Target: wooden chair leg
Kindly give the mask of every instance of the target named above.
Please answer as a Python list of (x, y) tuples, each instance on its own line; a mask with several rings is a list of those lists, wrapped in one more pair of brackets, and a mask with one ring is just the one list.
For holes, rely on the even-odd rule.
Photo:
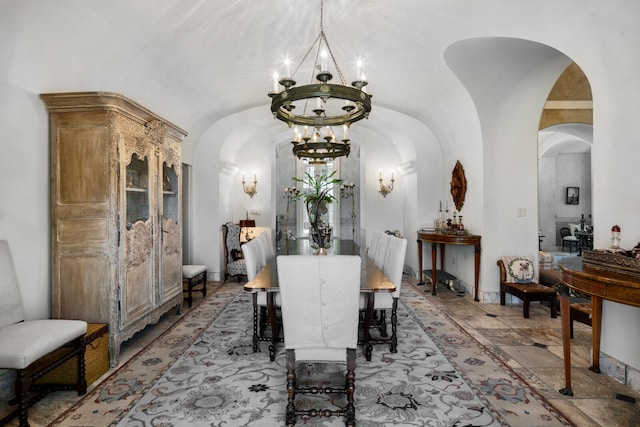
[(296, 409), (295, 404), (296, 384), (295, 361), (295, 351), (292, 349), (287, 349), (286, 352), (287, 378), (287, 396), (288, 401), (286, 411), (286, 426), (292, 426), (296, 424)]
[(391, 316), (391, 321), (392, 333), (390, 345), (390, 349), (391, 353), (397, 353), (397, 309), (398, 299), (394, 298), (392, 307)]
[(500, 293), (500, 305), (505, 306), (506, 304), (506, 292), (501, 290)]
[(347, 401), (346, 412), (346, 417), (345, 424), (348, 426), (355, 426), (355, 407), (354, 403), (355, 387), (356, 350), (354, 349), (347, 349), (347, 363), (346, 384)]

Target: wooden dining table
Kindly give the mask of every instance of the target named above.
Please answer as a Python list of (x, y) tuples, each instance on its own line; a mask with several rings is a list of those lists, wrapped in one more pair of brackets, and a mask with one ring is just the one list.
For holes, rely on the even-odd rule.
[[(394, 292), (396, 287), (373, 262), (359, 245), (352, 240), (333, 238), (331, 248), (327, 249), (327, 254), (318, 256), (347, 255), (359, 255), (362, 261), (361, 280), (360, 292), (366, 297), (367, 302), (363, 327), (362, 342), (364, 347), (367, 360), (371, 359), (371, 348), (369, 332), (374, 310), (375, 296), (376, 292)], [(267, 292), (267, 311), (271, 328), (271, 342), (269, 348), (270, 359), (275, 361), (276, 348), (279, 341), (280, 332), (276, 314), (275, 297), (278, 287), (277, 263), (274, 257), (260, 270), (253, 280), (247, 282), (244, 286), (244, 291), (255, 292)], [(291, 255), (314, 255), (315, 251), (311, 246), (309, 239), (299, 238), (300, 239), (284, 241), (276, 250), (276, 256)]]

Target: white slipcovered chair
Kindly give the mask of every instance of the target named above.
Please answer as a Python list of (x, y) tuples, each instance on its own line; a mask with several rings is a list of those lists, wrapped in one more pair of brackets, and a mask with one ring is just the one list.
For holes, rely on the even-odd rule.
[[(383, 292), (379, 292), (369, 296), (374, 297), (374, 310), (377, 314), (378, 320), (375, 324), (380, 330), (380, 339), (369, 338), (365, 351), (367, 360), (371, 360), (371, 344), (378, 344), (389, 343), (391, 353), (397, 353), (397, 307), (401, 289), (405, 257), (408, 243), (406, 239), (390, 236), (388, 247), (386, 252), (386, 256), (382, 269), (385, 275), (394, 285), (396, 289), (393, 293)], [(392, 333), (390, 338), (386, 338), (386, 310), (391, 310), (391, 321)], [(360, 300), (360, 309), (365, 311), (367, 303), (365, 295), (363, 295)], [(371, 331), (364, 331), (368, 333)]]
[[(80, 396), (85, 393), (87, 388), (85, 373), (84, 357), (85, 345), (83, 338), (87, 328), (87, 323), (79, 320), (48, 319), (40, 320), (26, 320), (23, 310), (21, 296), (8, 243), (5, 239), (0, 241), (0, 368), (16, 370), (15, 397), (18, 405), (16, 409), (0, 420), (0, 425), (4, 425), (18, 415), (20, 427), (29, 426), (26, 409), (50, 391), (75, 389)], [(33, 384), (37, 379), (74, 357), (77, 357), (77, 382), (73, 384)], [(34, 390), (38, 392), (36, 396), (29, 395)]]
[[(296, 417), (300, 415), (315, 416), (345, 416), (347, 425), (355, 425), (355, 408), (354, 404), (356, 356), (358, 329), (361, 261), (359, 256), (344, 255), (324, 256), (311, 256), (293, 255), (277, 257), (279, 284), (282, 300), (282, 314), (287, 362), (287, 381), (288, 401), (286, 413), (286, 425), (290, 426), (296, 424)], [(296, 364), (303, 361), (309, 363), (346, 363), (345, 382), (337, 386), (322, 384), (318, 387), (303, 387), (298, 384)], [(303, 409), (296, 406), (296, 393), (324, 394), (339, 393), (346, 394), (347, 402), (346, 406), (333, 409)]]
[[(263, 335), (267, 324), (267, 292), (259, 291), (252, 291), (253, 307), (253, 352), (258, 352), (259, 341), (272, 341), (271, 337)], [(248, 281), (253, 280), (260, 270), (264, 267), (261, 244), (258, 238), (255, 238), (241, 246), (245, 262)], [(275, 291), (274, 302), (277, 308), (280, 304), (280, 300), (279, 293)], [(270, 354), (275, 355), (275, 348), (270, 348)]]
[(383, 269), (384, 264), (389, 246), (392, 236), (386, 233), (381, 233), (376, 250), (372, 258), (375, 264), (378, 268)]
[(379, 243), (379, 239), (380, 239), (382, 233), (378, 231), (373, 231), (371, 234), (371, 238), (369, 244), (367, 248), (367, 255), (372, 259), (373, 259)]

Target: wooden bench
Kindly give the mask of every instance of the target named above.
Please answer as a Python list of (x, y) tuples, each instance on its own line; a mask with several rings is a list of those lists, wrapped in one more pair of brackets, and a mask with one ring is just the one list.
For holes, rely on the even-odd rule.
[[(207, 292), (206, 286), (207, 280), (207, 265), (182, 265), (182, 279), (187, 281), (187, 296), (185, 299), (190, 307), (192, 306), (193, 298), (192, 292), (197, 291), (202, 292), (204, 298)], [(194, 288), (200, 284), (201, 285), (200, 289)]]
[[(86, 393), (87, 385), (85, 377), (85, 345), (83, 337), (87, 329), (87, 323), (79, 320), (46, 319), (42, 320), (25, 320), (21, 296), (8, 244), (5, 240), (0, 240), (0, 315), (0, 368), (16, 370), (15, 391), (15, 399), (8, 403), (17, 404), (17, 408), (0, 420), (0, 425), (4, 425), (17, 416), (21, 427), (28, 427), (27, 409), (50, 391), (75, 389), (79, 395)], [(73, 384), (35, 384), (37, 380), (72, 358), (77, 356), (77, 381)]]
[(526, 283), (517, 283), (507, 282), (506, 268), (502, 260), (498, 260), (497, 264), (500, 270), (500, 304), (504, 306), (506, 303), (506, 292), (519, 298), (523, 301), (523, 314), (524, 318), (530, 318), (530, 302), (535, 301), (546, 301), (550, 302), (551, 318), (557, 318), (557, 296), (555, 291), (551, 288), (534, 281)]

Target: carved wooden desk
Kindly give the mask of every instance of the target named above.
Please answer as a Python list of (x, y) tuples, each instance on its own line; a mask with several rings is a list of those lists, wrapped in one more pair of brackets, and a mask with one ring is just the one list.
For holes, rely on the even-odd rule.
[[(600, 373), (599, 363), (602, 317), (602, 301), (607, 300), (633, 306), (640, 307), (640, 278), (625, 274), (592, 268), (584, 265), (581, 258), (570, 258), (557, 262), (561, 270), (560, 279), (563, 284), (583, 293), (591, 296), (592, 314), (592, 356), (593, 364), (589, 369), (595, 372)], [(560, 394), (573, 396), (571, 388), (570, 333), (569, 297), (565, 292), (560, 296), (565, 376), (565, 388), (561, 389)]]
[(420, 274), (420, 284), (424, 283), (422, 279), (423, 271), (422, 265), (423, 243), (429, 241), (432, 245), (432, 295), (436, 295), (437, 279), (436, 275), (437, 257), (437, 245), (440, 244), (440, 269), (444, 271), (445, 257), (445, 245), (473, 245), (475, 248), (475, 270), (474, 293), (474, 300), (479, 302), (478, 294), (479, 274), (480, 268), (481, 240), (481, 236), (468, 234), (466, 235), (457, 235), (441, 233), (425, 232), (419, 230), (417, 234), (419, 270)]

